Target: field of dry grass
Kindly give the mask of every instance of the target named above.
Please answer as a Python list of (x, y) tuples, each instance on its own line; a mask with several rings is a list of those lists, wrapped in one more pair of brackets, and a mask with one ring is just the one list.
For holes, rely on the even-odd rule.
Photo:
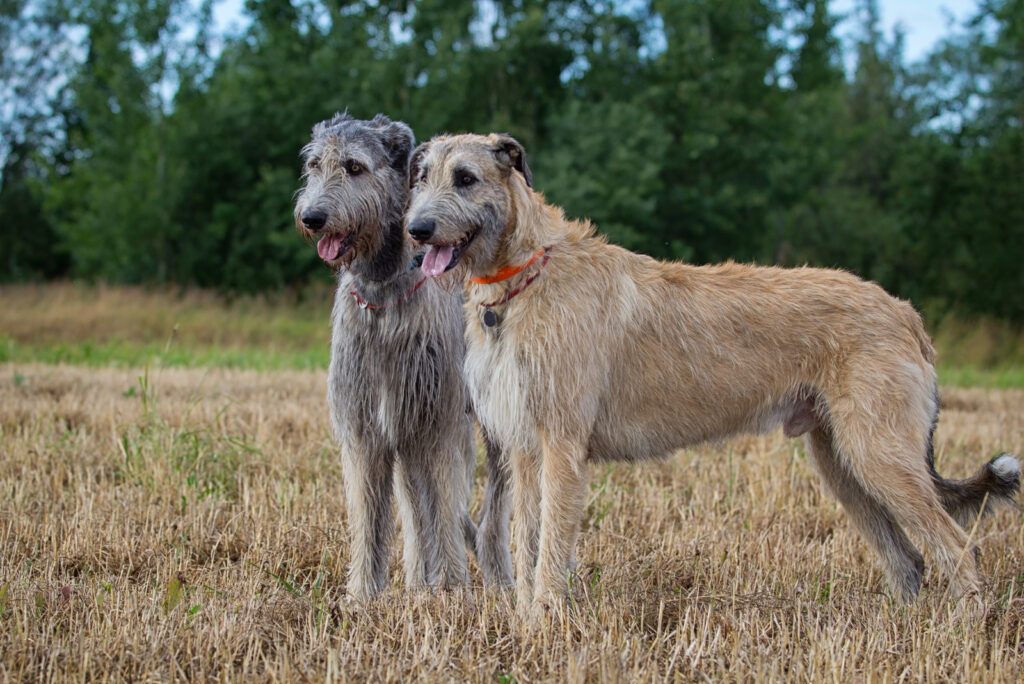
[(325, 287), (267, 297), (243, 297), (230, 300), (211, 292), (165, 288), (94, 286), (59, 283), (40, 285), (1, 285), (0, 295), (0, 362), (37, 361), (98, 366), (142, 366), (152, 364), (167, 366), (226, 366), (270, 370), (326, 367), (329, 356), (329, 316), (333, 293)]
[[(370, 606), (349, 605), (344, 595), (347, 546), (339, 464), (328, 435), (323, 371), (86, 368), (29, 363), (0, 363), (0, 680), (432, 680), (517, 681), (647, 680), (1020, 681), (1024, 652), (1024, 528), (1021, 510), (1002, 510), (976, 527), (985, 579), (984, 614), (955, 614), (941, 579), (929, 574), (920, 601), (908, 608), (891, 602), (872, 556), (833, 501), (823, 496), (798, 443), (776, 434), (680, 452), (664, 463), (594, 467), (570, 609), (549, 628), (529, 633), (516, 624), (508, 595), (482, 590), (479, 571), (473, 567), (474, 587), (460, 594), (406, 593), (396, 555), (391, 590)], [(1001, 448), (1024, 451), (1024, 390), (946, 389), (937, 443), (938, 468), (946, 475), (964, 476)]]
[(306, 292), (272, 297), (249, 296), (229, 300), (210, 291), (114, 286), (91, 286), (72, 283), (51, 283), (38, 285), (0, 285), (0, 334), (15, 340), (40, 345), (86, 340), (98, 343), (126, 340), (190, 345), (251, 346), (275, 345), (295, 349), (325, 345), (329, 337), (328, 321), (333, 293), (327, 288), (313, 288)]

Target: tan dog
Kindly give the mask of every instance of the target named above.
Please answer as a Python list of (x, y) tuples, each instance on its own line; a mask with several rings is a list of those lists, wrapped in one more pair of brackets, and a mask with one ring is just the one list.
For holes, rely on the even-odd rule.
[(997, 456), (968, 481), (945, 481), (933, 468), (932, 439), (938, 408), (934, 352), (919, 315), (909, 304), (845, 272), (810, 268), (786, 269), (730, 264), (700, 267), (659, 261), (606, 243), (586, 221), (571, 221), (533, 190), (523, 148), (510, 136), (441, 136), (417, 148), (412, 161), (413, 191), (405, 222), (412, 237), (430, 246), (421, 267), (428, 276), (455, 269), (476, 280), (467, 287), (467, 379), (478, 418), (508, 455), (513, 473), (513, 533), (519, 606), (528, 611), (567, 593), (567, 577), (587, 486), (587, 460), (658, 458), (686, 446), (745, 432), (765, 432), (781, 425), (788, 436), (804, 434), (809, 457), (881, 560), (890, 582), (905, 598), (915, 597), (921, 583), (924, 560), (903, 529), (919, 534), (958, 593), (979, 591), (979, 577), (964, 526), (996, 500), (1011, 500), (1019, 487), (1019, 462), (1010, 455)]

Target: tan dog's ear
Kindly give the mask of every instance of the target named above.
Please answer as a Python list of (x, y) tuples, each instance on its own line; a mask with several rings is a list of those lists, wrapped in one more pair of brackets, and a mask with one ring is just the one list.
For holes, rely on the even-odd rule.
[(408, 185), (410, 189), (415, 186), (419, 179), (421, 171), (420, 167), (423, 158), (429, 150), (430, 141), (422, 143), (414, 150), (410, 159), (408, 181)]
[(493, 149), (495, 155), (499, 162), (511, 168), (518, 170), (523, 176), (528, 186), (532, 188), (532, 173), (526, 161), (526, 154), (522, 145), (509, 134), (497, 134), (495, 145)]

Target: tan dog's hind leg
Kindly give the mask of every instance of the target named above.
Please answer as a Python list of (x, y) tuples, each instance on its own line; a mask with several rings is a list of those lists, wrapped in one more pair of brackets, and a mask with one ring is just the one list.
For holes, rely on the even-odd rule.
[(826, 425), (813, 430), (804, 437), (809, 458), (834, 496), (838, 499), (854, 524), (864, 538), (879, 554), (888, 580), (904, 600), (909, 601), (916, 597), (921, 584), (924, 567), (924, 559), (886, 507), (868, 493), (852, 474), (836, 453), (831, 435)]
[(975, 558), (966, 532), (958, 526), (942, 505), (926, 461), (924, 436), (917, 434), (905, 402), (876, 408), (878, 414), (890, 416), (889, 420), (880, 425), (877, 417), (864, 410), (847, 410), (855, 407), (839, 401), (832, 409), (839, 453), (854, 476), (871, 496), (889, 511), (897, 523), (911, 533), (918, 535), (950, 582), (950, 588), (954, 595), (978, 595), (980, 584)]

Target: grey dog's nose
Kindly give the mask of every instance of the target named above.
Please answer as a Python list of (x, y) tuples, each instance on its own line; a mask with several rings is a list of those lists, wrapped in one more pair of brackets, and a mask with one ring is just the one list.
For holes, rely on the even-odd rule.
[(431, 238), (436, 229), (436, 222), (432, 219), (417, 219), (410, 224), (408, 230), (409, 234), (418, 242), (423, 242)]
[(301, 216), (302, 222), (306, 228), (312, 231), (318, 231), (322, 229), (326, 223), (326, 213), (316, 210), (306, 210)]

